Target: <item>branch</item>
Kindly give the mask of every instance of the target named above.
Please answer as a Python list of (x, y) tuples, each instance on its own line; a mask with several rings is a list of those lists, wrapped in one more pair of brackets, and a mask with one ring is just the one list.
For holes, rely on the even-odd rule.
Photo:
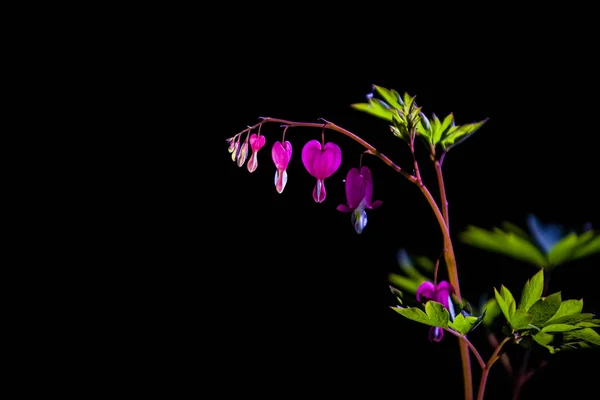
[(464, 340), (467, 344), (477, 359), (477, 360), (479, 364), (482, 369), (486, 367), (486, 364), (480, 354), (475, 347), (468, 339), (465, 335), (461, 335), (454, 331), (450, 329), (446, 329), (446, 331), (457, 337), (460, 340)]
[(413, 183), (417, 183), (417, 178), (406, 172), (393, 162), (386, 156), (371, 145), (353, 133), (333, 123), (323, 120), (323, 123), (313, 123), (297, 122), (274, 118), (267, 117), (263, 117), (262, 121), (244, 130), (241, 133), (251, 130), (265, 123), (271, 122), (278, 123), (291, 127), (309, 127), (314, 128), (327, 129), (339, 132), (350, 138), (366, 148), (369, 153), (379, 158), (387, 165)]

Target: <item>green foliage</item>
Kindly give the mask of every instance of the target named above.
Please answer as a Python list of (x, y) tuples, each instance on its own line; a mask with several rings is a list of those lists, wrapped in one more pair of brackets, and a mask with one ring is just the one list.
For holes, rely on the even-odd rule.
[(382, 98), (368, 97), (367, 103), (360, 103), (352, 104), (351, 107), (355, 109), (385, 120), (391, 122), (390, 129), (394, 135), (410, 143), (416, 134), (421, 137), (429, 145), (431, 153), (435, 154), (435, 146), (440, 146), (444, 152), (463, 141), (477, 131), (488, 120), (457, 126), (452, 113), (441, 120), (434, 114), (431, 121), (421, 112), (421, 108), (416, 105), (415, 98), (406, 93), (402, 96), (395, 90), (373, 85), (373, 89)]
[(425, 305), (425, 312), (417, 307), (393, 307), (391, 308), (401, 315), (407, 318), (420, 323), (432, 326), (444, 328), (448, 327), (449, 316), (448, 312), (442, 304), (434, 301), (428, 301)]
[(486, 301), (483, 307), (485, 314), (482, 321), (485, 326), (489, 326), (493, 323), (496, 318), (502, 314), (502, 311), (496, 299), (495, 298), (491, 298)]
[(434, 263), (428, 258), (424, 256), (409, 256), (403, 248), (398, 251), (398, 261), (402, 274), (395, 273), (391, 273), (388, 275), (388, 279), (391, 284), (406, 292), (414, 295), (417, 289), (421, 283), (427, 280), (433, 280)]
[(523, 289), (519, 306), (519, 309), (524, 310), (525, 312), (529, 311), (530, 307), (538, 301), (541, 297), (543, 292), (544, 282), (543, 270), (538, 271), (531, 279), (527, 281)]
[(511, 328), (514, 335), (520, 340), (524, 337), (531, 336), (535, 342), (545, 347), (552, 353), (563, 350), (583, 348), (589, 348), (600, 345), (600, 335), (593, 328), (600, 328), (600, 320), (593, 319), (594, 315), (589, 313), (582, 313), (583, 305), (583, 300), (562, 300), (561, 293), (557, 292), (545, 297), (541, 296), (544, 283), (543, 278), (543, 271), (538, 271), (524, 286), (518, 308), (511, 292), (505, 286), (501, 286), (500, 291), (494, 289), (495, 296), (498, 306)]
[(478, 248), (502, 254), (538, 267), (550, 270), (558, 266), (593, 254), (600, 253), (600, 236), (591, 230), (581, 234), (571, 233), (559, 239), (546, 252), (538, 246), (533, 238), (524, 231), (512, 224), (505, 222), (501, 228), (496, 227), (491, 230), (487, 230), (479, 227), (470, 226), (460, 234), (460, 239), (465, 243)]
[(430, 122), (423, 114), (418, 125), (418, 132), (433, 149), (439, 144), (444, 152), (465, 140), (482, 127), (488, 121), (486, 119), (479, 122), (462, 125), (455, 125), (454, 117), (452, 112), (441, 121), (434, 113)]
[(475, 328), (482, 320), (484, 317), (483, 315), (479, 317), (471, 316), (465, 316), (462, 314), (458, 314), (454, 320), (448, 323), (448, 327), (452, 329), (462, 335), (465, 335)]

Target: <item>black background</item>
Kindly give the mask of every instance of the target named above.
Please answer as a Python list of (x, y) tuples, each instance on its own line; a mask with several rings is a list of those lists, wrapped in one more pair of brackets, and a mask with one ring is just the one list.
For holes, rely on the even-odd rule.
[[(233, 396), (287, 397), (306, 396), (381, 398), (388, 397), (461, 398), (462, 388), (459, 357), (455, 337), (434, 345), (427, 340), (427, 328), (405, 320), (388, 308), (395, 303), (388, 289), (387, 273), (398, 270), (395, 254), (399, 248), (435, 259), (441, 250), (441, 236), (431, 210), (418, 189), (373, 157), (364, 158), (374, 175), (374, 197), (385, 204), (369, 213), (369, 223), (361, 236), (351, 228), (349, 215), (336, 211), (336, 205), (345, 202), (343, 180), (348, 169), (357, 165), (362, 148), (337, 132), (326, 132), (326, 140), (336, 142), (343, 150), (342, 168), (326, 181), (328, 196), (323, 204), (315, 204), (311, 196), (314, 180), (303, 168), (299, 154), (304, 143), (321, 135), (318, 129), (298, 128), (287, 131), (294, 150), (284, 193), (275, 193), (270, 148), (282, 133), (276, 123), (262, 127), (268, 143), (259, 153), (259, 169), (252, 174), (232, 163), (225, 139), (256, 123), (260, 115), (310, 123), (322, 117), (361, 136), (406, 169), (410, 169), (410, 155), (405, 144), (390, 133), (385, 122), (351, 109), (376, 84), (412, 94), (427, 115), (454, 113), (458, 125), (490, 118), (480, 131), (448, 154), (444, 166), (451, 224), (463, 295), (471, 299), (504, 284), (518, 294), (525, 280), (537, 271), (529, 265), (460, 244), (456, 235), (470, 224), (490, 228), (506, 220), (524, 228), (528, 212), (578, 231), (589, 221), (598, 230), (596, 119), (597, 65), (586, 48), (587, 32), (548, 29), (541, 32), (516, 19), (499, 31), (480, 22), (463, 30), (443, 29), (432, 36), (400, 26), (397, 31), (380, 31), (374, 18), (332, 28), (327, 18), (308, 14), (296, 19), (237, 20), (202, 31), (197, 41), (190, 39), (196, 28), (176, 27), (170, 41), (159, 43), (152, 67), (141, 67), (141, 90), (158, 103), (145, 116), (150, 134), (140, 134), (139, 154), (149, 163), (134, 166), (131, 187), (144, 183), (147, 197), (131, 208), (142, 212), (140, 225), (149, 238), (141, 250), (150, 267), (142, 275), (150, 281), (149, 300), (160, 312), (159, 332), (167, 332), (174, 350), (164, 350), (182, 376), (218, 383), (222, 393)], [(591, 350), (552, 356), (550, 365), (527, 384), (522, 398), (556, 398), (558, 390), (583, 397), (594, 385), (584, 377), (597, 360), (597, 352)], [(563, 298), (584, 298), (587, 312), (597, 308), (596, 256), (556, 269), (550, 291), (562, 290)], [(510, 385), (499, 363), (492, 371), (488, 386), (489, 398), (509, 398)], [(421, 173), (436, 197), (435, 176), (422, 152)], [(486, 359), (492, 352), (478, 331), (470, 335)], [(464, 17), (449, 26), (473, 24), (474, 20)], [(154, 82), (145, 71), (149, 68), (161, 77)], [(479, 368), (472, 360), (477, 388)]]

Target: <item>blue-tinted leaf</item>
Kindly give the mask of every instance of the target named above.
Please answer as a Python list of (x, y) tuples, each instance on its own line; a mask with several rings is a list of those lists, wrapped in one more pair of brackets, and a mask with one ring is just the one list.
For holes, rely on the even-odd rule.
[(387, 89), (377, 85), (373, 85), (373, 87), (377, 93), (381, 96), (384, 101), (388, 103), (391, 107), (399, 109), (403, 109), (403, 101), (397, 91), (391, 89)]
[(554, 224), (542, 224), (536, 216), (530, 213), (527, 218), (527, 224), (532, 235), (537, 244), (541, 247), (544, 253), (548, 253), (552, 248), (563, 236), (563, 229), (561, 226)]

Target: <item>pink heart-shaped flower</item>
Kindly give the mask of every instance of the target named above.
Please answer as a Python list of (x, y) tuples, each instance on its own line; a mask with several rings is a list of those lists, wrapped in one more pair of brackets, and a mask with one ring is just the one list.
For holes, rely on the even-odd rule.
[(260, 150), (265, 144), (266, 143), (266, 139), (263, 135), (259, 136), (256, 134), (252, 134), (249, 140), (252, 151), (256, 152)]
[(320, 142), (316, 140), (311, 140), (302, 148), (302, 161), (309, 174), (318, 179), (319, 180), (323, 180), (329, 177), (336, 172), (340, 165), (342, 158), (341, 149), (335, 144), (330, 142), (322, 146)]

